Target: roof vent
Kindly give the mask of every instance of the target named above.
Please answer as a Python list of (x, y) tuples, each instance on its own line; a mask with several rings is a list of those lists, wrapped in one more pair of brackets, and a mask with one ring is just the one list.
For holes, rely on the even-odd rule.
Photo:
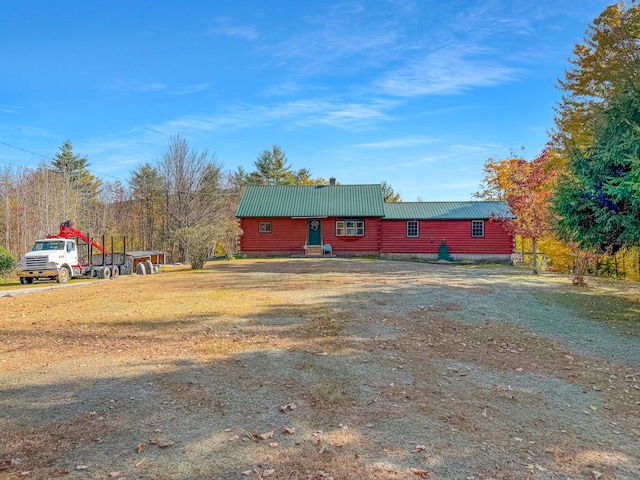
[(329, 180), (329, 183), (331, 186), (335, 186), (336, 184), (336, 179), (335, 177), (331, 177)]

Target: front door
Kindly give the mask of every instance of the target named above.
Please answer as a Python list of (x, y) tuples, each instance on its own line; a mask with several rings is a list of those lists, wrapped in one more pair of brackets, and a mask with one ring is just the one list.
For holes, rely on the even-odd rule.
[(308, 219), (308, 245), (322, 245), (322, 219)]

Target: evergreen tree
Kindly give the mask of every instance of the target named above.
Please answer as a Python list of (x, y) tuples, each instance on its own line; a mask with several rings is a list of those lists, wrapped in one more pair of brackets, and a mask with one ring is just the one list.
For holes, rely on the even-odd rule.
[(611, 105), (603, 110), (596, 125), (593, 144), (585, 149), (575, 147), (569, 150), (569, 171), (561, 180), (555, 200), (555, 209), (558, 216), (557, 227), (564, 240), (577, 242), (582, 248), (616, 252), (622, 247), (640, 244), (640, 88), (630, 87), (617, 96)]
[(247, 174), (240, 166), (235, 174), (237, 180), (243, 180), (244, 184), (259, 185), (311, 185), (326, 184), (327, 182), (321, 178), (313, 178), (310, 170), (306, 168), (294, 171), (290, 165), (284, 151), (278, 145), (274, 145), (271, 150), (266, 150), (262, 151), (254, 163), (256, 170)]
[(563, 93), (562, 100), (556, 109), (556, 125), (555, 140), (559, 147), (566, 151), (572, 148), (581, 148), (591, 144), (598, 115), (602, 108), (609, 104), (615, 96), (629, 85), (640, 85), (640, 5), (636, 4), (629, 6), (623, 0), (618, 3), (608, 6), (590, 25), (582, 42), (575, 45), (574, 56), (570, 61), (572, 67), (565, 71), (564, 80), (559, 80), (559, 88)]
[(54, 170), (61, 175), (65, 183), (69, 185), (83, 200), (95, 200), (99, 194), (101, 181), (93, 176), (88, 169), (89, 165), (87, 157), (74, 155), (71, 141), (67, 140), (59, 149), (59, 151), (52, 160), (52, 166)]

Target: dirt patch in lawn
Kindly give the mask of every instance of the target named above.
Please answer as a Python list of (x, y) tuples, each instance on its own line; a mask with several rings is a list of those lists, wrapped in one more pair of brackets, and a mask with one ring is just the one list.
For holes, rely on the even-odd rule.
[(124, 276), (114, 280), (0, 298), (0, 478), (308, 479), (634, 479), (640, 477), (640, 340), (638, 334), (636, 285), (607, 282), (580, 289), (559, 275), (533, 276), (515, 268), (469, 268), (419, 263), (349, 259), (280, 259), (215, 262), (200, 272), (179, 271), (144, 277)]

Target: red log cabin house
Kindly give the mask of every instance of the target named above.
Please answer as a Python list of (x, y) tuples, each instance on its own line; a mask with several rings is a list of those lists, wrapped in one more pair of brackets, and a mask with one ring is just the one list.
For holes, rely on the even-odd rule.
[(394, 258), (443, 259), (458, 261), (478, 261), (509, 262), (514, 248), (514, 237), (505, 229), (501, 219), (514, 218), (506, 203), (498, 201), (436, 202), (385, 202), (381, 185), (336, 185), (333, 179), (330, 185), (297, 186), (289, 185), (251, 185), (246, 187), (236, 215), (243, 233), (240, 238), (240, 251), (247, 256), (320, 256), (324, 255), (343, 256), (377, 256)]

